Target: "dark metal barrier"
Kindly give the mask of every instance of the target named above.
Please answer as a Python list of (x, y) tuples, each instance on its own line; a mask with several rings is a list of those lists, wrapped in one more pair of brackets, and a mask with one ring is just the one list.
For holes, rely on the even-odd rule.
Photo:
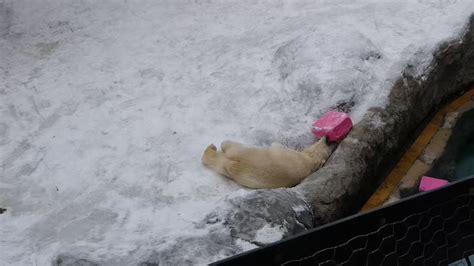
[(217, 262), (211, 265), (370, 265), (474, 265), (474, 176), (430, 192), (421, 193), (367, 213), (358, 214), (308, 231), (282, 241)]

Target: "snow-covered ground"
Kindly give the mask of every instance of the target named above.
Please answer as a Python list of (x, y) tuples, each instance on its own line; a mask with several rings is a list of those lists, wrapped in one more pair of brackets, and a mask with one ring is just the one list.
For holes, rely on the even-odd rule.
[[(314, 119), (334, 106), (350, 109), (356, 123), (369, 107), (383, 105), (391, 85), (409, 62), (420, 76), (432, 57), (431, 53), (440, 42), (459, 37), (474, 7), (473, 0), (365, 1), (344, 0), (322, 1), (170, 1), (65, 1), (8, 0), (0, 2), (0, 206), (8, 209), (0, 217), (0, 265), (48, 265), (57, 254), (65, 252), (82, 252), (97, 260), (141, 256), (143, 250), (159, 250), (167, 247), (181, 236), (206, 234), (206, 227), (196, 226), (210, 211), (222, 206), (225, 198), (245, 194), (246, 190), (204, 168), (200, 161), (203, 149), (209, 144), (231, 139), (250, 144), (265, 145), (275, 141), (299, 148), (314, 141), (308, 128)], [(282, 233), (267, 227), (259, 238), (278, 240)], [(211, 258), (195, 258), (201, 263)]]

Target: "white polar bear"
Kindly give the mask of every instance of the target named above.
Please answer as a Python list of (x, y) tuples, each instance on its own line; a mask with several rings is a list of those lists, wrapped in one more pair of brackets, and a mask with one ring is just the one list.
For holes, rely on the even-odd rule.
[(217, 151), (216, 146), (212, 144), (208, 146), (204, 152), (202, 159), (203, 164), (220, 174), (229, 177), (239, 184), (249, 188), (256, 188), (266, 189), (295, 186), (308, 176), (320, 168), (326, 161), (332, 152), (332, 148), (326, 143), (325, 137), (301, 152), (287, 148), (279, 144), (272, 144), (272, 146), (267, 148), (250, 147), (242, 144), (230, 141), (224, 141), (221, 145), (222, 151)]

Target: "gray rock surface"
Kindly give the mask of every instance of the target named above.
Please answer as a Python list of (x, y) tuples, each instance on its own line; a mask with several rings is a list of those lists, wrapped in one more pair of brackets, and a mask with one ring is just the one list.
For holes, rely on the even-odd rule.
[(98, 266), (98, 264), (89, 260), (72, 256), (66, 254), (62, 254), (57, 257), (53, 262), (53, 266)]

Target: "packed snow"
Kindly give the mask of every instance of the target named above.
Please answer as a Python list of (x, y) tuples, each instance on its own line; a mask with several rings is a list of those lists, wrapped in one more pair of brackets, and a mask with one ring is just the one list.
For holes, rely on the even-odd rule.
[(284, 233), (283, 231), (282, 233), (282, 229), (280, 226), (276, 226), (266, 225), (258, 231), (256, 235), (255, 240), (257, 243), (265, 244), (269, 244), (277, 241), (281, 239)]
[[(246, 194), (246, 190), (201, 166), (201, 155), (207, 145), (229, 139), (255, 145), (266, 145), (276, 141), (298, 149), (314, 141), (309, 128), (313, 120), (335, 106), (350, 113), (357, 123), (370, 106), (383, 106), (390, 87), (407, 64), (411, 64), (417, 75), (423, 75), (435, 49), (441, 42), (459, 38), (474, 7), (472, 0), (366, 1), (343, 0), (319, 1), (217, 1), (210, 0), (177, 1), (64, 1), (0, 0), (0, 206), (8, 210), (0, 216), (0, 265), (48, 265), (59, 253), (87, 254), (88, 258), (105, 261), (123, 257), (137, 258), (150, 250), (164, 249), (182, 236), (206, 234), (207, 228), (195, 226), (211, 211), (224, 206), (224, 198)], [(277, 230), (265, 230), (260, 236), (260, 241), (277, 241), (282, 234)], [(255, 247), (249, 243), (235, 243), (246, 249)]]

